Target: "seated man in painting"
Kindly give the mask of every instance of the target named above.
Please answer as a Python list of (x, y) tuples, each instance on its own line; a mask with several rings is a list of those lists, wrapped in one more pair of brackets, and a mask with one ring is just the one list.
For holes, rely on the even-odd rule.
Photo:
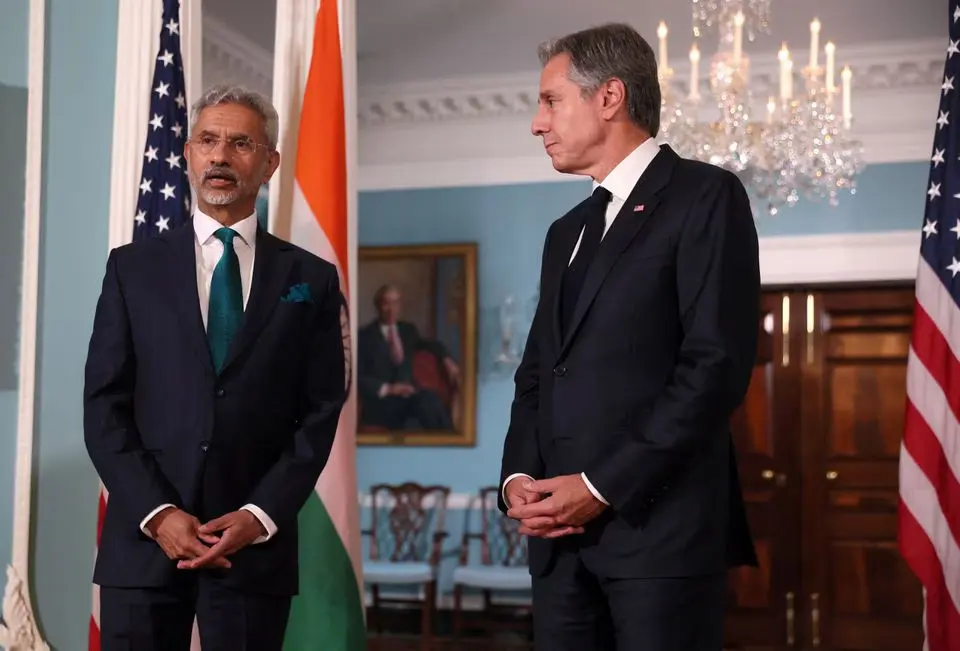
[(418, 384), (414, 376), (414, 356), (418, 351), (429, 350), (442, 364), (448, 381), (455, 386), (459, 384), (460, 369), (441, 343), (423, 338), (414, 324), (399, 319), (401, 308), (401, 293), (395, 286), (383, 285), (374, 294), (374, 303), (379, 317), (359, 330), (358, 337), (358, 380), (361, 402), (361, 426), (372, 426), (395, 430), (452, 430), (451, 412), (439, 394), (432, 389)]

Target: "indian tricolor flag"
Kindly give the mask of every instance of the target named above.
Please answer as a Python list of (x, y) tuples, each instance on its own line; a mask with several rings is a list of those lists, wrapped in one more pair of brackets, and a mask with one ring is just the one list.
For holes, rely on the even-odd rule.
[[(317, 485), (300, 514), (300, 593), (293, 601), (284, 647), (285, 651), (315, 650), (362, 651), (366, 648), (360, 557), (359, 522), (355, 457), (356, 416), (356, 394), (353, 388), (344, 407), (332, 452)], [(348, 245), (349, 227), (347, 189), (346, 136), (343, 74), (337, 5), (337, 0), (321, 0), (315, 23), (311, 60), (300, 113), (290, 220), (291, 241), (338, 266), (343, 294), (349, 298), (353, 270), (349, 268)]]

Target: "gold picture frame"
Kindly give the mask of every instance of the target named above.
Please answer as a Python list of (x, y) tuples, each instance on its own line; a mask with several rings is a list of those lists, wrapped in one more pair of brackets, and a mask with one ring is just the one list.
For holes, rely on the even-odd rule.
[(475, 243), (359, 247), (358, 258), (357, 357), (358, 445), (403, 446), (474, 446), (476, 442), (477, 343), (477, 247)]

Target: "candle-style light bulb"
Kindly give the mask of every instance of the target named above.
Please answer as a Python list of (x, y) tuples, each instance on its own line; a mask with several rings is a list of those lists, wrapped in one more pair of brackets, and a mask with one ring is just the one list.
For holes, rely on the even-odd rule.
[(836, 91), (835, 84), (835, 46), (833, 42), (829, 42), (825, 44), (826, 62), (826, 68), (825, 85), (827, 92), (832, 94)]
[(821, 25), (819, 19), (815, 18), (810, 24), (811, 43), (810, 48), (810, 67), (812, 70), (818, 68), (819, 33), (820, 35)]
[(668, 29), (665, 22), (661, 21), (658, 28), (657, 33), (659, 40), (659, 58), (658, 65), (663, 69), (667, 69), (667, 41)]
[(689, 55), (690, 65), (690, 78), (689, 99), (694, 100), (699, 99), (699, 72), (700, 52), (695, 42), (691, 47)]

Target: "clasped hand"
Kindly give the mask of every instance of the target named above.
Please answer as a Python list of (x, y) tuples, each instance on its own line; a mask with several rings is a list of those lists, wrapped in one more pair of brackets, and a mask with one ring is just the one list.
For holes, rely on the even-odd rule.
[(607, 507), (590, 492), (580, 475), (576, 474), (533, 481), (524, 477), (518, 477), (509, 482), (505, 491), (509, 508), (506, 515), (520, 522), (519, 532), (524, 535), (546, 538), (554, 538), (583, 532), (583, 525), (597, 517)]
[(265, 533), (262, 526), (252, 513), (242, 510), (229, 513), (203, 524), (196, 517), (181, 510), (172, 508), (164, 511), (153, 518), (147, 526), (152, 536), (171, 560), (176, 560), (178, 569), (229, 568), (233, 566), (227, 557), (251, 543)]

